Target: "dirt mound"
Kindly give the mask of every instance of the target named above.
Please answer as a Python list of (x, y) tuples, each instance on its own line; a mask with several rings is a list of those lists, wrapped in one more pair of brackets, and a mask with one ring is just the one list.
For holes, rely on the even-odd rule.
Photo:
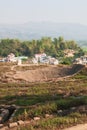
[(22, 70), (22, 65), (20, 70), (20, 67), (18, 70), (17, 67), (16, 65), (15, 73), (12, 74), (12, 72), (8, 73), (7, 73), (6, 77), (8, 80), (9, 81), (17, 81), (15, 82), (20, 81), (35, 82), (39, 82), (50, 81), (60, 78), (66, 77), (74, 74), (80, 71), (84, 66), (82, 65), (64, 66), (61, 65), (57, 66), (52, 66), (48, 65), (50, 66), (45, 66), (41, 67), (43, 66), (34, 67), (30, 66), (28, 70), (28, 65), (26, 70), (26, 65), (24, 70), (24, 65)]
[(37, 70), (37, 68), (33, 70), (21, 71), (17, 72), (14, 76), (14, 79), (22, 79), (29, 82), (40, 82), (54, 78), (57, 78), (64, 75), (66, 73), (61, 73), (62, 69), (63, 68), (56, 67), (50, 66), (52, 67), (38, 68)]

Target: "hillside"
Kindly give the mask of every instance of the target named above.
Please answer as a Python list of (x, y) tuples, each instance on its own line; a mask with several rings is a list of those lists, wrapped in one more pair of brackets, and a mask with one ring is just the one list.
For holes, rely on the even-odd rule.
[(24, 64), (26, 65), (20, 66), (16, 66), (13, 64), (5, 63), (0, 63), (0, 118), (1, 116), (0, 121), (1, 130), (5, 129), (10, 130), (8, 129), (13, 130), (13, 128), (22, 130), (51, 130), (49, 129), (56, 130), (61, 130), (68, 127), (83, 123), (87, 123), (87, 67), (85, 66), (80, 65), (66, 66), (61, 65), (57, 66), (49, 66), (45, 65), (39, 66), (31, 66)]
[[(74, 78), (75, 79), (80, 78), (79, 73), (82, 77), (84, 72), (85, 75), (85, 72), (87, 68), (86, 68), (82, 65), (65, 66), (63, 65), (56, 66), (52, 65), (54, 66), (50, 65), (37, 65), (39, 66), (25, 64), (20, 66), (14, 65), (11, 67), (12, 66), (8, 66), (8, 71), (4, 73), (2, 73), (3, 69), (5, 71), (7, 67), (4, 64), (1, 70), (1, 76), (0, 81), (3, 82), (17, 82), (15, 83), (22, 82), (34, 83), (39, 82), (49, 82), (63, 80), (68, 78), (66, 77), (72, 77), (70, 76), (75, 75)], [(87, 77), (85, 76), (81, 78)]]

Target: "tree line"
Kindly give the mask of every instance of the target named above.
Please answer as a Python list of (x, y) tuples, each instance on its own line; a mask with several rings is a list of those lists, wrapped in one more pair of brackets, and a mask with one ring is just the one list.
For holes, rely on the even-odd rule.
[(64, 38), (62, 37), (55, 38), (53, 39), (49, 37), (44, 37), (38, 40), (25, 41), (21, 41), (17, 39), (1, 39), (0, 42), (0, 56), (4, 56), (4, 57), (8, 55), (9, 53), (13, 53), (17, 56), (24, 55), (29, 57), (33, 57), (35, 55), (33, 54), (40, 53), (46, 53), (48, 55), (56, 57), (64, 57), (64, 52), (62, 52), (66, 49), (69, 49), (78, 50), (78, 53), (75, 55), (82, 55), (83, 51), (82, 50), (77, 44), (75, 41), (71, 40), (64, 40)]

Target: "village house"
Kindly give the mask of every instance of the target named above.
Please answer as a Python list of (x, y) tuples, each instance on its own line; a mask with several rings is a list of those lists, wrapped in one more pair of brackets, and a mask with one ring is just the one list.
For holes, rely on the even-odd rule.
[(38, 64), (38, 60), (35, 58), (33, 58), (32, 61), (33, 64)]
[(6, 62), (18, 62), (18, 64), (21, 64), (21, 61), (24, 59), (28, 60), (27, 59), (29, 58), (25, 56), (21, 56), (15, 57), (16, 56), (12, 53), (10, 53), (5, 59)]
[(59, 63), (57, 59), (55, 58), (50, 58), (49, 60), (49, 64), (58, 65)]
[(86, 65), (87, 63), (87, 55), (83, 55), (85, 56), (81, 56), (80, 58), (76, 58), (74, 63), (79, 64), (81, 64)]
[(65, 57), (73, 57), (75, 53), (75, 51), (71, 49), (68, 49), (64, 50), (64, 53)]
[(0, 62), (5, 62), (5, 58), (0, 57)]
[(57, 65), (59, 63), (57, 59), (50, 56), (48, 56), (44, 53), (40, 54), (35, 54), (35, 58), (32, 59), (32, 62), (35, 64), (41, 63), (44, 64), (52, 64)]
[(42, 54), (35, 54), (35, 58), (38, 62), (45, 58), (46, 56), (46, 54), (44, 53), (40, 53)]
[(6, 61), (9, 62), (16, 62), (15, 55), (12, 53), (11, 53), (6, 57)]

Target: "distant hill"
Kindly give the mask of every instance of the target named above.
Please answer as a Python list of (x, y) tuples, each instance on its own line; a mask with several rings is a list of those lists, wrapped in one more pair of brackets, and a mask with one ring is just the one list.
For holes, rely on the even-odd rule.
[(87, 40), (83, 41), (82, 39), (81, 41), (77, 41), (78, 45), (83, 48), (86, 48), (87, 50)]
[(28, 22), (28, 23), (17, 25), (12, 25), (0, 24), (0, 39), (3, 38), (17, 38), (23, 40), (39, 39), (39, 38), (47, 36), (50, 37), (57, 37), (62, 36), (67, 40), (71, 39), (76, 40), (87, 40), (87, 26), (79, 24), (67, 23), (61, 23), (45, 22)]

